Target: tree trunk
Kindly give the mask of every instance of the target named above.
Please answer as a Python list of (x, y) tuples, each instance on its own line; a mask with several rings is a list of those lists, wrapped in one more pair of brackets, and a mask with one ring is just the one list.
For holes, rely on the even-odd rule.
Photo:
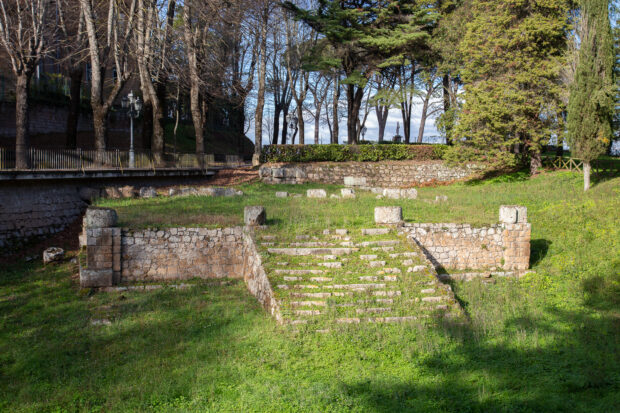
[(81, 96), (81, 86), (83, 75), (83, 69), (82, 65), (78, 65), (71, 70), (69, 74), (70, 80), (70, 103), (66, 127), (66, 147), (74, 150), (77, 146), (77, 132), (80, 112)]
[(348, 136), (347, 138), (348, 144), (357, 144), (358, 142), (357, 136), (358, 136), (359, 113), (363, 96), (363, 89), (354, 85), (347, 85), (347, 101), (348, 107), (347, 130)]
[(204, 153), (204, 124), (202, 115), (203, 111), (201, 107), (201, 101), (198, 83), (192, 82), (190, 90), (190, 109), (195, 132), (196, 154), (198, 158), (200, 166), (202, 167), (202, 161)]
[(590, 162), (583, 161), (583, 165), (584, 183), (584, 191), (588, 191), (590, 187), (591, 167), (591, 166)]
[(143, 105), (142, 128), (142, 146), (147, 150), (152, 150), (153, 129), (153, 113), (154, 115), (153, 105), (152, 101), (147, 93), (143, 93)]
[(283, 114), (283, 123), (281, 139), (281, 144), (285, 145), (287, 141), (287, 133), (288, 129), (287, 118), (289, 110), (289, 106), (288, 104), (284, 106), (282, 116)]
[(387, 122), (387, 116), (390, 109), (386, 110), (386, 106), (378, 105), (374, 107), (377, 118), (378, 128), (379, 126), (378, 135), (378, 141), (383, 142), (384, 140), (385, 130)]
[(153, 154), (155, 163), (156, 165), (160, 165), (163, 163), (164, 145), (164, 114), (162, 104), (157, 98), (153, 100), (152, 109), (152, 125), (153, 129), (151, 145), (151, 150)]
[(331, 144), (339, 144), (339, 135), (338, 112), (338, 107), (340, 96), (340, 88), (339, 77), (336, 73), (334, 76), (334, 89), (332, 105), (332, 121)]
[[(262, 151), (262, 139), (263, 115), (265, 100), (266, 67), (267, 61), (267, 28), (269, 12), (266, 5), (262, 11), (262, 15), (260, 31), (260, 57), (258, 77), (258, 89), (257, 104), (255, 114), (255, 155), (259, 158)], [(259, 160), (257, 159), (252, 162), (258, 164)]]
[(316, 104), (316, 110), (314, 124), (314, 140), (316, 145), (320, 144), (319, 139), (320, 117), (321, 111), (321, 104)]
[(422, 109), (420, 122), (418, 135), (417, 142), (422, 144), (424, 132), (427, 115), (429, 102), (429, 95), (427, 95), (424, 100), (423, 103), (423, 107)]
[(29, 139), (29, 84), (31, 75), (28, 73), (22, 73), (17, 75), (15, 91), (16, 99), (16, 141), (15, 145), (16, 159), (16, 169), (26, 169), (30, 168), (29, 149), (30, 144)]
[(104, 160), (104, 153), (106, 149), (107, 125), (107, 118), (108, 110), (103, 106), (100, 105), (92, 108), (93, 116), (93, 123), (95, 139), (95, 146), (97, 153), (97, 163), (102, 165)]
[(538, 174), (538, 169), (542, 167), (541, 153), (537, 149), (537, 151), (532, 152), (530, 156), (530, 174), (534, 176), (537, 172)]
[(443, 93), (443, 104), (444, 112), (447, 112), (450, 108), (450, 78), (448, 74), (445, 74), (442, 79)]
[(282, 109), (280, 105), (276, 105), (274, 109), (273, 126), (273, 130), (272, 143), (277, 145), (278, 143), (279, 135), (280, 119), (280, 115), (282, 111)]
[(298, 120), (299, 143), (301, 145), (305, 145), (305, 125), (303, 117), (303, 101), (300, 101), (296, 109)]

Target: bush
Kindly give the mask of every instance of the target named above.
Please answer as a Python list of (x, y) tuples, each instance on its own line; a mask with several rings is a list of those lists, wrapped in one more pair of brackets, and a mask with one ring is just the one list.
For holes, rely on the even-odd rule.
[(346, 145), (330, 144), (328, 145), (269, 145), (264, 148), (261, 157), (262, 162), (317, 162), (324, 161), (337, 162), (356, 161), (360, 162), (392, 160), (441, 160), (446, 150), (446, 145), (414, 145), (400, 144), (382, 145), (376, 144), (354, 145)]

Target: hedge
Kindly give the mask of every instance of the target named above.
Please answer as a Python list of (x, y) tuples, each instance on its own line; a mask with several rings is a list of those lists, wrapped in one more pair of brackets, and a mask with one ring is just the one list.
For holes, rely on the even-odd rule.
[(324, 161), (339, 162), (356, 161), (360, 162), (392, 160), (438, 160), (442, 159), (447, 146), (438, 144), (430, 145), (416, 145), (400, 144), (382, 145), (376, 144), (354, 145), (327, 144), (329, 145), (271, 145), (264, 147), (260, 160), (265, 163), (274, 162), (313, 162)]

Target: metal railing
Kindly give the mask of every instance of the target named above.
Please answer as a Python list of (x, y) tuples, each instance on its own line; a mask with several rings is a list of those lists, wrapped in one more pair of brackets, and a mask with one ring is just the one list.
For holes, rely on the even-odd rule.
[[(94, 150), (70, 149), (45, 149), (29, 148), (28, 155), (30, 166), (29, 170), (78, 170), (82, 171), (94, 169), (109, 169), (122, 171), (129, 168), (129, 151), (113, 150), (100, 151)], [(194, 153), (184, 153), (164, 154), (160, 162), (157, 162), (153, 154), (145, 151), (135, 151), (134, 156), (136, 169), (187, 168), (201, 168), (198, 156)], [(218, 166), (224, 167), (239, 166), (244, 163), (239, 155), (225, 155), (225, 161), (216, 162), (214, 154), (203, 154), (202, 168)], [(10, 170), (15, 169), (15, 149), (0, 148), (0, 170)]]

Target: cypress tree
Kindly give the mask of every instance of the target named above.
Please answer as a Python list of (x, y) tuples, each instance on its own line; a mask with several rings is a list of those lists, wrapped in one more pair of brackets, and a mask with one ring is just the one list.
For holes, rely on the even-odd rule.
[(468, 0), (464, 5), (471, 14), (463, 37), (458, 46), (463, 62), (460, 73), (464, 85), (463, 106), (457, 115), (454, 133), (456, 141), (448, 156), (452, 161), (463, 162), (475, 160), (488, 162), (492, 167), (504, 167), (515, 166), (519, 160), (515, 153), (525, 151), (530, 160), (530, 169), (533, 173), (540, 165), (540, 155), (542, 147), (554, 133), (559, 133), (561, 106), (560, 94), (562, 89), (560, 75), (566, 43), (568, 0)]
[(612, 125), (615, 108), (615, 81), (614, 77), (615, 61), (614, 41), (609, 18), (609, 0), (581, 0), (580, 8), (583, 28), (575, 79), (571, 87), (567, 116), (568, 128), (568, 138), (572, 155), (583, 161), (584, 183), (584, 191), (588, 190), (590, 186), (591, 162), (604, 153), (611, 142), (613, 130)]

